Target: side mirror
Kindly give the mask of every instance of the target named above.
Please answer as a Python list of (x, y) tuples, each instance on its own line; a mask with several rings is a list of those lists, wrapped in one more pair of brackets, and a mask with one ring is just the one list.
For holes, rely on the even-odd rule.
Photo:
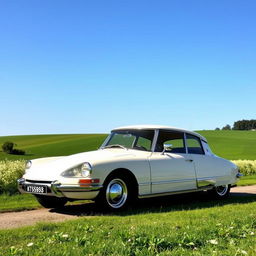
[(171, 151), (173, 147), (173, 145), (171, 144), (164, 144), (163, 147), (164, 148), (162, 152), (163, 155), (165, 151)]

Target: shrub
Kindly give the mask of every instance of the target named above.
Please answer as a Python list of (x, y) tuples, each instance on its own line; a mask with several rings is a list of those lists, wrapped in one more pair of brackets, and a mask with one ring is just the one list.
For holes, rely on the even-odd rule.
[(8, 154), (21, 155), (25, 155), (25, 151), (20, 149), (14, 149), (15, 144), (12, 142), (9, 141), (5, 142), (2, 146), (3, 151)]
[(241, 173), (246, 176), (247, 175), (256, 175), (256, 160), (232, 160), (232, 162), (236, 164), (239, 168)]
[(20, 155), (25, 155), (25, 151), (20, 149), (13, 149), (11, 153), (11, 154)]
[(13, 150), (14, 144), (13, 142), (8, 141), (6, 142), (2, 145), (2, 150), (6, 153), (10, 154)]
[(3, 160), (1, 161), (0, 162), (0, 193), (2, 193), (13, 194), (18, 192), (17, 185), (17, 179), (18, 179), (24, 174), (25, 166), (25, 161), (23, 160), (10, 161), (8, 160)]

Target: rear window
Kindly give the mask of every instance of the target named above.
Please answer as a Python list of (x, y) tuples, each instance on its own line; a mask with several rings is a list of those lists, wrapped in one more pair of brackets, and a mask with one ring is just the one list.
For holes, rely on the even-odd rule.
[(186, 142), (189, 155), (190, 154), (204, 154), (204, 151), (202, 147), (201, 141), (198, 137), (188, 134), (186, 134)]

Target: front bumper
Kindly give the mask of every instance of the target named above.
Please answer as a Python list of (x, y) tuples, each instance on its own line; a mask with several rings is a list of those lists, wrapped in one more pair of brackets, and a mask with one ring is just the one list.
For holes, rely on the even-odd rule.
[[(65, 197), (73, 199), (93, 199), (98, 195), (99, 191), (102, 187), (102, 185), (97, 184), (93, 184), (85, 186), (82, 186), (78, 184), (77, 185), (73, 184), (73, 185), (62, 184), (58, 181), (34, 181), (26, 180), (23, 178), (17, 180), (18, 186), (18, 190), (22, 193), (27, 193), (32, 194), (24, 189), (28, 185), (40, 185), (47, 186), (47, 193), (43, 194), (44, 195), (48, 196)], [(34, 194), (38, 194), (36, 193), (31, 193)]]

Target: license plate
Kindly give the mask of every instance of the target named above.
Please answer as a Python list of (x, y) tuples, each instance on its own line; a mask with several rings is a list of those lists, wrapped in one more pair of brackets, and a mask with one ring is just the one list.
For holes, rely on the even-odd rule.
[(38, 194), (46, 194), (47, 192), (47, 186), (39, 185), (26, 185), (25, 187), (25, 191), (29, 193)]

